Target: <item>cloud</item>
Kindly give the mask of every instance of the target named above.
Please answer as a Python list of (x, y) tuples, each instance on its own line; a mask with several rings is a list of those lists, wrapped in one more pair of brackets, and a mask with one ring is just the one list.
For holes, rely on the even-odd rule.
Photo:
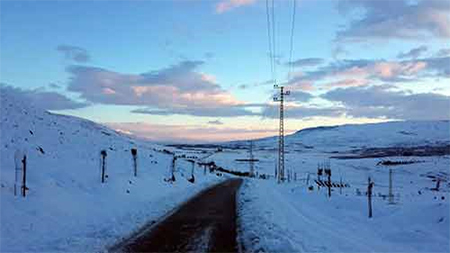
[(335, 43), (331, 51), (332, 58), (335, 59), (339, 58), (341, 56), (349, 55), (350, 52), (347, 49), (346, 50), (344, 45), (340, 43)]
[(218, 120), (214, 120), (212, 121), (208, 121), (208, 124), (213, 125), (223, 125), (224, 123), (222, 121)]
[(90, 61), (90, 56), (88, 52), (84, 49), (80, 47), (68, 45), (59, 45), (57, 48), (58, 51), (64, 54), (64, 56), (67, 60), (71, 60), (76, 62), (79, 63), (85, 63), (89, 61)]
[(345, 108), (346, 115), (357, 117), (382, 118), (410, 120), (433, 120), (450, 119), (450, 97), (444, 95), (433, 93), (418, 93), (416, 94), (397, 90), (395, 86), (389, 85), (383, 85), (379, 86), (363, 87), (339, 88), (325, 93), (322, 97), (328, 100), (341, 103)]
[(364, 79), (355, 79), (347, 78), (349, 79), (345, 79), (333, 82), (326, 83), (325, 85), (327, 88), (340, 87), (345, 87), (360, 86), (364, 86), (369, 84), (369, 81)]
[(286, 101), (304, 102), (307, 102), (311, 100), (314, 96), (311, 94), (307, 92), (305, 92), (298, 90), (294, 90), (290, 91), (290, 96), (286, 96)]
[(429, 72), (433, 72), (430, 74), (434, 74), (431, 76), (437, 77), (441, 77), (450, 78), (450, 56), (446, 56), (448, 57), (440, 57), (430, 58), (424, 59), (424, 62), (426, 62), (428, 66)]
[(211, 126), (207, 127), (195, 125), (167, 125), (159, 124), (137, 123), (119, 122), (121, 123), (107, 123), (108, 126), (119, 131), (131, 134), (140, 137), (155, 141), (168, 142), (190, 143), (228, 141), (234, 140), (253, 139), (276, 135), (278, 129), (272, 128), (239, 128), (213, 127)]
[(251, 83), (247, 83), (241, 84), (237, 86), (240, 89), (246, 89), (256, 87), (264, 86), (273, 87), (272, 85), (274, 84), (274, 80), (267, 80), (267, 81)]
[(345, 15), (354, 14), (359, 18), (350, 21), (348, 27), (338, 32), (337, 37), (338, 41), (363, 41), (368, 38), (385, 39), (395, 38), (396, 39), (429, 39), (431, 35), (436, 38), (450, 38), (450, 21), (449, 17), (450, 5), (450, 1), (436, 0), (421, 0), (417, 1), (399, 0), (391, 1), (369, 0), (341, 0), (338, 4), (338, 10)]
[[(285, 105), (285, 118), (291, 118), (302, 119), (320, 116), (331, 117), (336, 117), (344, 114), (343, 108), (335, 107), (320, 107), (302, 106), (298, 105), (294, 106), (290, 105)], [(265, 118), (279, 118), (279, 109), (278, 105), (268, 105), (263, 108), (261, 115)]]
[(303, 91), (311, 91), (315, 89), (314, 85), (313, 87), (313, 82), (309, 80), (302, 80), (300, 75), (296, 77), (294, 76), (289, 82), (289, 88), (294, 91), (294, 90)]
[(223, 0), (217, 4), (216, 5), (215, 7), (216, 13), (221, 14), (231, 10), (237, 8), (248, 5), (254, 4), (257, 1), (255, 0)]
[(291, 65), (294, 67), (301, 67), (312, 66), (316, 66), (324, 63), (324, 59), (320, 58), (301, 58), (303, 59), (299, 59), (292, 62), (287, 62), (286, 65)]
[(48, 86), (49, 88), (56, 89), (60, 89), (61, 87), (59, 84), (55, 83), (51, 82), (53, 83), (49, 83)]
[(204, 58), (208, 60), (213, 59), (215, 56), (215, 54), (211, 52), (207, 52), (204, 54)]
[(450, 48), (443, 48), (445, 49), (441, 49), (436, 53), (436, 57), (443, 57), (450, 56)]
[(417, 81), (423, 78), (432, 77), (450, 77), (450, 57), (435, 57), (433, 58), (421, 58), (409, 60), (396, 61), (392, 60), (368, 60), (364, 59), (350, 60), (339, 60), (317, 68), (313, 70), (297, 73), (287, 82), (294, 87), (303, 86), (314, 90), (313, 82), (328, 87), (363, 86), (376, 82), (408, 82)]
[(253, 115), (253, 113), (236, 105), (243, 105), (244, 103), (235, 99), (231, 94), (224, 90), (217, 84), (214, 76), (196, 71), (204, 62), (200, 61), (182, 61), (177, 64), (155, 71), (139, 74), (124, 74), (100, 68), (74, 65), (69, 66), (67, 70), (71, 76), (68, 87), (68, 91), (79, 92), (82, 98), (94, 103), (121, 105), (132, 105), (149, 107), (142, 109), (134, 110), (135, 113), (141, 113), (162, 115), (179, 114), (186, 114), (198, 116), (228, 116)]
[(131, 112), (134, 113), (146, 114), (155, 115), (172, 115), (176, 114), (185, 115), (189, 115), (201, 117), (216, 117), (214, 116), (223, 117), (227, 117), (250, 116), (257, 116), (260, 114), (247, 110), (240, 106), (217, 106), (209, 107), (193, 106), (188, 107), (178, 108), (162, 109), (158, 109), (148, 108), (132, 110)]
[[(450, 119), (450, 96), (434, 93), (413, 93), (399, 90), (395, 85), (379, 85), (373, 86), (338, 88), (327, 92), (319, 97), (329, 101), (332, 105), (328, 106), (308, 105), (290, 104), (286, 104), (285, 117), (289, 118), (304, 119), (316, 117), (340, 117), (344, 116), (358, 118), (385, 119), (408, 120), (446, 120)], [(261, 116), (267, 118), (277, 118), (279, 108), (277, 104), (268, 104), (262, 108)]]
[(425, 52), (428, 50), (427, 46), (419, 46), (421, 47), (414, 48), (409, 51), (405, 53), (399, 53), (397, 56), (397, 58), (410, 58), (415, 59), (419, 57)]
[(63, 95), (59, 93), (55, 92), (50, 92), (39, 89), (30, 90), (26, 90), (19, 88), (14, 87), (4, 84), (0, 83), (0, 94), (7, 97), (12, 98), (34, 106), (40, 108), (47, 110), (57, 110), (72, 109), (76, 109), (88, 106), (89, 104), (74, 101)]

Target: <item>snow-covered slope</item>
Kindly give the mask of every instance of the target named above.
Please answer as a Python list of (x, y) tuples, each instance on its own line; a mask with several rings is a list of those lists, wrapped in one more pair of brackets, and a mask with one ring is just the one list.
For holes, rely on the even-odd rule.
[[(211, 176), (198, 173), (195, 184), (189, 183), (182, 175), (184, 170), (190, 170), (191, 164), (178, 162), (177, 182), (170, 184), (163, 180), (167, 175), (172, 156), (159, 152), (163, 147), (142, 141), (136, 140), (90, 121), (72, 117), (52, 114), (28, 104), (22, 97), (14, 96), (2, 90), (0, 103), (0, 176), (1, 190), (0, 194), (1, 214), (0, 252), (22, 251), (38, 251), (42, 252), (57, 251), (97, 251), (132, 231), (149, 220), (155, 220), (177, 205), (216, 180)], [(27, 154), (27, 186), (29, 190), (26, 197), (14, 196), (15, 168), (15, 154)], [(107, 150), (106, 165), (107, 181), (102, 185), (100, 174), (100, 150)], [(138, 176), (134, 178), (131, 148), (136, 148), (138, 152)], [(20, 194), (20, 182), (17, 189)]]
[[(396, 174), (394, 179), (395, 187), (394, 191), (398, 196), (395, 204), (389, 204), (387, 200), (382, 198), (378, 194), (387, 194), (386, 177), (380, 172), (374, 174), (376, 181), (374, 189), (376, 194), (373, 198), (373, 217), (368, 219), (367, 196), (356, 196), (354, 187), (358, 187), (364, 192), (364, 186), (356, 185), (352, 188), (345, 188), (341, 195), (338, 189), (333, 189), (332, 198), (326, 197), (327, 189), (308, 191), (305, 182), (295, 182), (282, 185), (278, 185), (273, 181), (247, 180), (238, 196), (241, 226), (241, 238), (248, 252), (396, 252), (400, 253), (423, 252), (449, 252), (450, 248), (449, 235), (449, 210), (448, 192), (439, 192), (423, 189), (423, 185), (432, 185), (431, 181), (427, 183), (425, 178), (416, 177), (413, 173), (407, 178), (414, 181), (416, 185), (404, 184), (399, 181), (400, 175)], [(413, 168), (404, 168), (411, 172), (425, 165), (421, 164)]]
[[(347, 125), (327, 127), (320, 127), (304, 129), (285, 137), (286, 150), (302, 150), (315, 149), (325, 151), (344, 150), (373, 147), (386, 147), (401, 146), (403, 147), (414, 146), (437, 145), (450, 144), (450, 121), (404, 121), (400, 122), (391, 122), (370, 124), (352, 125)], [(255, 144), (262, 148), (275, 148), (277, 144), (276, 136), (268, 138), (255, 140)], [(231, 145), (249, 145), (244, 141), (230, 142)]]

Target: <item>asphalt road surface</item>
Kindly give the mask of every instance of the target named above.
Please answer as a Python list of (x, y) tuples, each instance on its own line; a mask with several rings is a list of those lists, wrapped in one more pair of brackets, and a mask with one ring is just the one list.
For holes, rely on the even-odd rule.
[(122, 252), (238, 252), (237, 236), (236, 229), (236, 194), (242, 182), (242, 179), (231, 179), (203, 191), (184, 204), (172, 214), (156, 225), (152, 228), (144, 229), (139, 233), (130, 239), (123, 242), (112, 250)]

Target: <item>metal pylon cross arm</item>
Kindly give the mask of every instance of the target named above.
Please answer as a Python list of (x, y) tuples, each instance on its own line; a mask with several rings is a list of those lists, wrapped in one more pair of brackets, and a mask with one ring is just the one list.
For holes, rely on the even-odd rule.
[(283, 86), (274, 85), (274, 88), (280, 90), (278, 96), (273, 98), (275, 102), (280, 102), (279, 123), (279, 133), (278, 146), (279, 144), (278, 151), (278, 174), (277, 172), (278, 177), (277, 180), (279, 184), (285, 180), (285, 170), (284, 166), (285, 162), (284, 151), (284, 96), (290, 95), (290, 91), (285, 91)]

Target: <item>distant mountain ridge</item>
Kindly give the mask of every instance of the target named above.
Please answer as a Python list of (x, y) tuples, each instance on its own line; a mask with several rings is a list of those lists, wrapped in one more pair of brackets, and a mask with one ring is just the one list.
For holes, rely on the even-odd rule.
[(340, 126), (321, 126), (317, 127), (314, 127), (306, 128), (299, 130), (293, 134), (298, 134), (311, 133), (311, 132), (327, 130), (332, 129), (339, 127)]
[[(317, 149), (323, 151), (346, 150), (363, 148), (384, 147), (406, 147), (430, 145), (432, 146), (450, 144), (450, 120), (440, 120), (438, 121), (397, 121), (380, 123), (360, 124), (353, 124), (334, 126), (323, 126), (303, 129), (285, 137), (286, 150), (306, 150)], [(256, 146), (262, 149), (276, 149), (278, 144), (276, 136), (253, 140)], [(248, 141), (234, 141), (229, 143), (225, 146), (239, 147), (248, 146)]]

